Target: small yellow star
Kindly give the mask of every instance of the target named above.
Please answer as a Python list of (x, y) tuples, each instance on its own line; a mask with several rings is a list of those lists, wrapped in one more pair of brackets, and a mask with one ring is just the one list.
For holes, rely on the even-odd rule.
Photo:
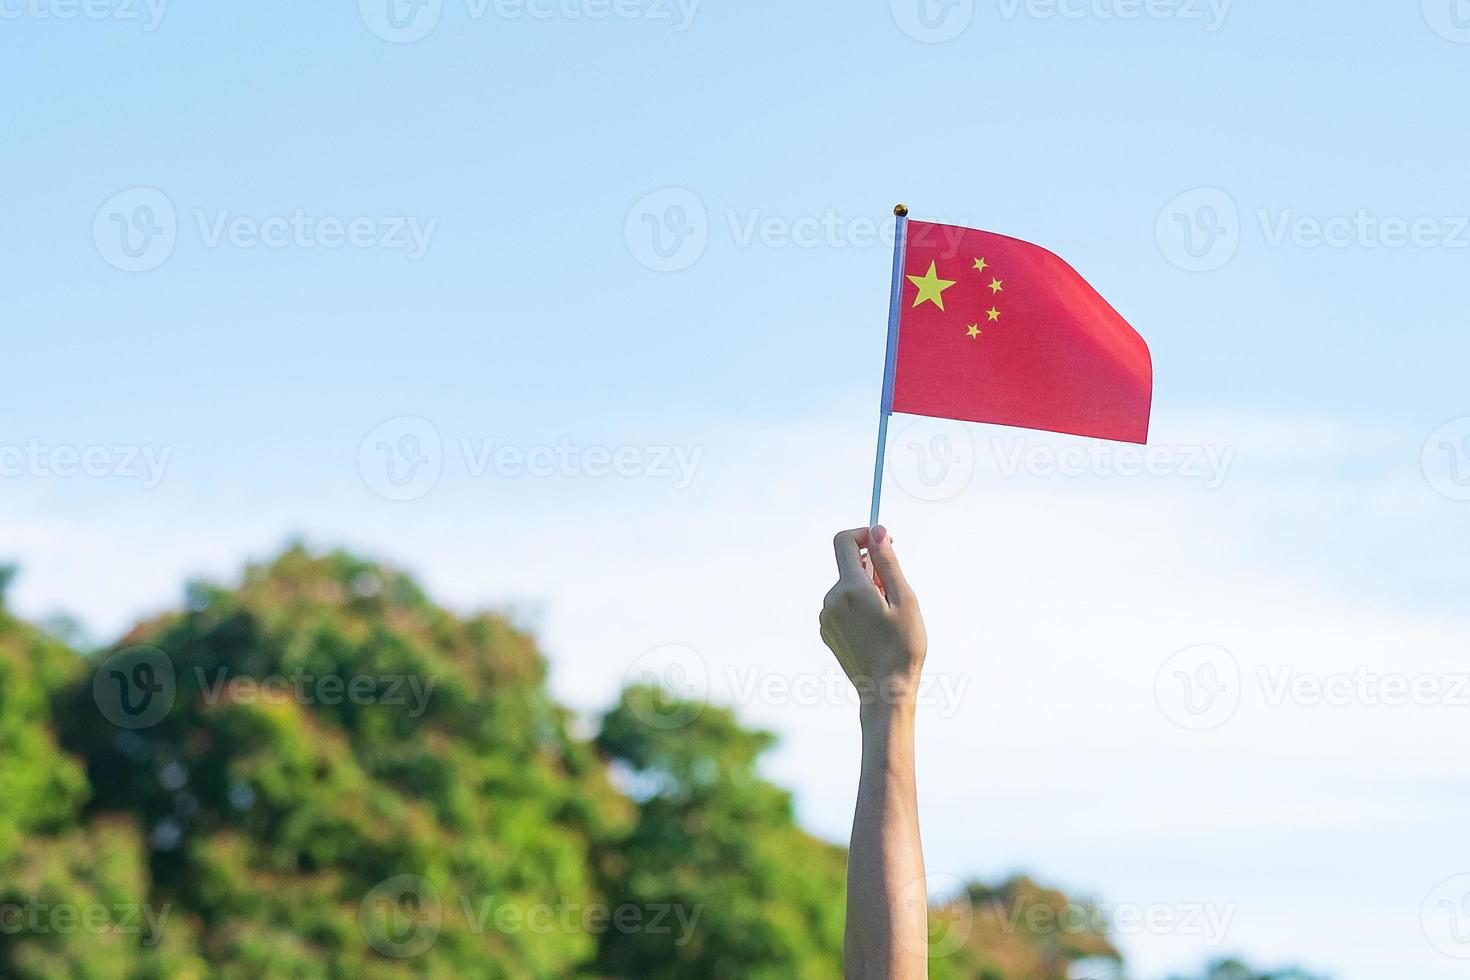
[(970, 324), (967, 329), (967, 333), (970, 338), (976, 338), (982, 333), (977, 324)]
[(988, 264), (983, 258), (976, 258), (974, 261), (974, 269), (983, 273)]
[(997, 322), (1001, 314), (996, 308), (993, 307), (987, 311), (988, 318), (988, 322)]
[(997, 293), (1002, 291), (1002, 280), (997, 279), (993, 279), (989, 285), (993, 293)]
[(924, 276), (907, 275), (907, 279), (918, 287), (918, 293), (912, 305), (916, 307), (926, 301), (932, 301), (941, 311), (945, 310), (942, 295), (944, 290), (954, 285), (955, 281), (942, 279), (937, 276), (935, 261), (931, 261), (928, 271)]

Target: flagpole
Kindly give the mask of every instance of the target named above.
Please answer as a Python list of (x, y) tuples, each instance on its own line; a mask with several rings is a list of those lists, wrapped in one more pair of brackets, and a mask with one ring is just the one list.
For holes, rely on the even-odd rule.
[(869, 528), (878, 524), (886, 448), (888, 422), (892, 409), (899, 327), (902, 276), (906, 241), (907, 205), (899, 204), (893, 209), (896, 217), (894, 252), (887, 337), (874, 474), (870, 511)]

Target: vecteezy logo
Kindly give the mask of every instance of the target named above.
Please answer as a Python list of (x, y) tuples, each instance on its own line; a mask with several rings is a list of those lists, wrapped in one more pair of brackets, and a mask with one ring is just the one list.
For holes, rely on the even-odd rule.
[(173, 706), (176, 694), (176, 676), (171, 660), (163, 651), (147, 646), (134, 646), (118, 650), (99, 665), (93, 679), (93, 698), (103, 716), (118, 727), (135, 730), (152, 726), (162, 720)]
[(1206, 272), (1221, 268), (1233, 258), (1239, 246), (1241, 229), (1238, 209), (1233, 199), (1222, 189), (1206, 187), (1187, 191), (1175, 197), (1164, 208), (1156, 221), (1156, 239), (1162, 253), (1171, 263), (1187, 272)]
[(120, 192), (103, 203), (94, 216), (92, 231), (94, 244), (100, 256), (113, 267), (126, 272), (143, 272), (156, 268), (168, 259), (174, 250), (177, 236), (176, 215), (170, 199), (162, 192), (153, 188), (139, 187)]
[(1425, 20), (1434, 32), (1447, 40), (1457, 43), (1470, 43), (1470, 0), (1422, 0), (1422, 7)]
[(374, 35), (393, 43), (411, 43), (421, 40), (433, 31), (439, 22), (442, 12), (442, 0), (358, 0), (359, 10), (363, 22)]
[(974, 920), (974, 906), (969, 899), (967, 885), (954, 875), (936, 873), (909, 882), (900, 891), (898, 901), (906, 909), (917, 905), (921, 911), (926, 903), (929, 911), (929, 928), (922, 944), (917, 936), (904, 936), (902, 941), (912, 952), (925, 953), (932, 958), (949, 956), (964, 946), (973, 930)]
[(954, 39), (965, 31), (973, 18), (975, 7), (974, 0), (890, 0), (891, 13), (896, 24), (904, 33), (918, 41), (928, 43), (940, 43)]
[(358, 468), (365, 485), (378, 496), (391, 501), (408, 501), (421, 498), (434, 489), (441, 477), (443, 462), (442, 442), (436, 428), (428, 420), (413, 416), (400, 416), (383, 422), (366, 435), (359, 446)]
[(1241, 677), (1239, 667), (1233, 655), (1223, 647), (1211, 644), (1202, 644), (1178, 651), (1165, 661), (1155, 677), (1155, 699), (1163, 714), (1176, 725), (1189, 730), (1205, 730), (1221, 726), (1230, 719), (1238, 708), (1241, 695)]
[(973, 476), (976, 463), (974, 442), (968, 428), (962, 423), (950, 420), (920, 418), (909, 424), (893, 439), (886, 452), (886, 469), (905, 492), (919, 500), (932, 502), (950, 499), (968, 487)]
[(442, 925), (442, 910), (436, 888), (426, 879), (419, 875), (404, 874), (392, 877), (380, 883), (368, 892), (359, 906), (358, 920), (361, 933), (373, 949), (385, 956), (402, 959), (414, 957), (428, 950), (436, 940)]
[(671, 730), (681, 728), (693, 721), (702, 711), (709, 695), (708, 668), (703, 658), (692, 648), (675, 644), (655, 648), (645, 652), (634, 661), (625, 674), (624, 687), (651, 686), (663, 693), (651, 702), (636, 701), (632, 706), (633, 714), (646, 725), (659, 730)]
[(1458, 959), (1470, 959), (1470, 874), (1461, 874), (1443, 881), (1429, 893), (1421, 909), (1421, 923), (1426, 937), (1434, 948), (1443, 955)]
[(641, 264), (656, 272), (674, 272), (689, 268), (702, 257), (708, 241), (709, 229), (708, 215), (702, 199), (691, 190), (684, 188), (665, 188), (646, 195), (631, 208), (625, 219), (625, 241), (630, 253)]
[(1424, 445), (1421, 460), (1422, 470), (1427, 481), (1434, 490), (1449, 499), (1457, 501), (1470, 501), (1470, 415), (1447, 422), (1432, 434)]

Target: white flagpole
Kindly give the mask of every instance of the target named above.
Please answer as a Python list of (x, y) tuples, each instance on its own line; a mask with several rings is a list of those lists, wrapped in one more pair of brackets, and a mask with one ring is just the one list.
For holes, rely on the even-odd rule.
[(893, 209), (896, 217), (894, 254), (887, 338), (873, 485), (870, 511), (869, 528), (878, 523), (886, 449), (888, 421), (891, 413), (896, 364), (908, 209), (906, 205), (900, 204)]

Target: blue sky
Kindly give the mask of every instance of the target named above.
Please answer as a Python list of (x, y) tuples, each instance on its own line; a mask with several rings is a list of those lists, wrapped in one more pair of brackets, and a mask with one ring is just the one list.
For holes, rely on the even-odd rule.
[[(1425, 940), (1418, 901), (1469, 867), (1452, 831), (1468, 800), (1447, 770), (1458, 709), (1265, 705), (1258, 667), (1446, 676), (1464, 659), (1470, 442), (1465, 93), (1470, 12), (1455, 0), (1393, 5), (1011, 0), (870, 4), (431, 2), (403, 23), (429, 32), (409, 44), (384, 39), (386, 2), (212, 6), (96, 0), (100, 18), (68, 17), (66, 0), (0, 2), (0, 76), (7, 90), (1, 241), (11, 368), (0, 401), (0, 550), (24, 565), (15, 600), (30, 615), (68, 608), (101, 637), (174, 600), (189, 575), (225, 576), (297, 533), (405, 563), (457, 605), (512, 604), (544, 631), (558, 693), (588, 711), (604, 704), (644, 651), (686, 643), (710, 673), (712, 693), (786, 736), (772, 770), (794, 788), (808, 825), (841, 839), (856, 772), (821, 773), (849, 744), (845, 708), (747, 702), (727, 668), (747, 662), (817, 676), (827, 665), (809, 620), (825, 588), (828, 535), (864, 515), (891, 254), (881, 232), (891, 208), (1031, 239), (1064, 255), (1142, 332), (1154, 351), (1159, 472), (1133, 478), (1112, 458), (1074, 478), (1007, 465), (1015, 434), (981, 427), (917, 430), (891, 463), (889, 519), (933, 593), (926, 606), (970, 691), (933, 749), (949, 775), (1040, 716), (1073, 746), (1034, 745), (1036, 765), (931, 782), (925, 811), (933, 864), (961, 875), (1026, 867), (1119, 901), (1241, 903), (1228, 948), (1303, 959), (1346, 979), (1451, 975), (1463, 965)], [(1200, 643), (1222, 643), (1243, 666), (1242, 714), (1205, 733), (1169, 727), (1148, 692), (1170, 654)], [(1146, 977), (1195, 964), (1213, 951), (1183, 935), (1126, 938)], [(381, 455), (416, 447), (434, 459), (438, 480), (388, 501)], [(633, 476), (587, 476), (585, 447), (628, 448)], [(972, 473), (937, 492), (919, 468), (932, 450)], [(1092, 830), (1046, 820), (1080, 805), (1119, 802)], [(1179, 792), (1193, 790), (1199, 810), (1169, 829), (1149, 823)], [(59, 475), (57, 447), (94, 452), (101, 475)], [(1117, 727), (1119, 735), (1079, 778), (1075, 746)], [(565, 444), (570, 458), (537, 477), (514, 463)], [(1231, 460), (1215, 484), (1191, 461), (1206, 447)], [(780, 586), (774, 608), (746, 589), (766, 568)], [(1013, 808), (976, 836), (973, 813), (997, 800)], [(120, 228), (166, 230), (128, 257)], [(1147, 721), (1134, 732), (1117, 715), (1142, 690)], [(1026, 705), (1007, 730), (988, 727), (1010, 700)], [(1053, 458), (1075, 442), (1037, 438), (1023, 444)], [(1216, 764), (1236, 792), (1214, 801)], [(661, 258), (648, 228), (680, 247)]]

